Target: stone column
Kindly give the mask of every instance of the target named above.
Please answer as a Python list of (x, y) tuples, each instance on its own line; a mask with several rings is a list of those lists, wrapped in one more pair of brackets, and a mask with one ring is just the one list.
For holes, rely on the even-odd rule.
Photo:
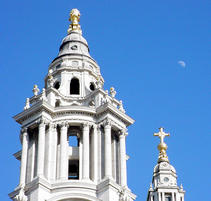
[(20, 179), (19, 186), (23, 186), (25, 185), (26, 175), (27, 160), (28, 148), (28, 137), (27, 128), (23, 128), (21, 131), (22, 135), (22, 147), (21, 162), (20, 177)]
[(102, 166), (101, 164), (102, 160), (101, 162), (102, 147), (101, 148), (102, 144), (101, 140), (102, 142), (101, 137), (102, 137), (101, 134), (102, 136), (101, 130), (101, 126), (99, 125), (97, 129), (97, 134), (98, 132), (97, 136), (98, 134), (98, 177), (101, 181), (102, 178), (101, 173), (102, 175), (101, 169), (102, 169), (101, 165)]
[(116, 176), (117, 168), (117, 145), (115, 136), (112, 140), (112, 175), (114, 180), (117, 181), (117, 174)]
[(44, 167), (45, 151), (45, 127), (46, 127), (45, 123), (43, 119), (41, 119), (39, 124), (38, 139), (38, 155), (37, 164), (38, 162), (37, 167), (37, 176), (39, 177), (43, 177), (44, 173)]
[(49, 145), (48, 152), (48, 172), (47, 170), (48, 175), (47, 178), (51, 180), (55, 179), (56, 171), (56, 159), (57, 143), (57, 139), (56, 124), (50, 123), (49, 126), (49, 140), (48, 147)]
[(105, 177), (110, 178), (112, 177), (112, 163), (111, 146), (111, 123), (110, 121), (106, 121), (104, 128), (105, 136)]
[(159, 197), (158, 201), (162, 201), (161, 198), (161, 192), (158, 192), (158, 199)]
[(174, 191), (173, 193), (172, 191), (172, 201), (175, 201)]
[(83, 165), (83, 170), (82, 168), (83, 173), (83, 177), (81, 177), (85, 180), (89, 180), (90, 179), (89, 176), (89, 158), (90, 160), (89, 155), (89, 124), (85, 123), (84, 125), (83, 123), (83, 163), (82, 161)]
[(120, 160), (120, 182), (121, 186), (127, 186), (127, 177), (126, 156), (126, 151), (125, 138), (127, 134), (125, 130), (122, 130), (119, 137), (119, 142), (120, 148), (119, 146)]
[(93, 129), (92, 142), (92, 160), (93, 158), (92, 171), (93, 181), (96, 182), (97, 182), (98, 178), (98, 140), (97, 129), (97, 125), (93, 125)]
[(165, 194), (166, 193), (162, 192), (162, 201), (165, 201)]
[(68, 157), (67, 152), (68, 154), (67, 145), (67, 136), (68, 124), (65, 122), (64, 121), (61, 125), (61, 129), (60, 142), (60, 166), (59, 179), (64, 180), (68, 179)]

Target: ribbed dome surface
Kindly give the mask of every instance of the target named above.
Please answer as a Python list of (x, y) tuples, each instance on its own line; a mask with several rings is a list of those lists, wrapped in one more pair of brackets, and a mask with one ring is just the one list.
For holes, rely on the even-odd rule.
[(60, 47), (60, 50), (58, 56), (60, 56), (68, 54), (74, 54), (72, 55), (78, 54), (88, 56), (90, 57), (89, 51), (88, 44), (86, 40), (80, 33), (76, 32), (72, 32), (64, 38)]
[(162, 162), (160, 163), (159, 163), (155, 166), (154, 171), (154, 173), (156, 173), (160, 171), (169, 171), (169, 170), (175, 173), (176, 173), (176, 171), (174, 167), (168, 163), (166, 162)]

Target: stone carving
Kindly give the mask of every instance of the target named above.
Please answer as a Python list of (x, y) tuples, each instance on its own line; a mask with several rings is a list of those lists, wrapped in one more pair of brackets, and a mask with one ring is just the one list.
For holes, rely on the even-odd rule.
[(116, 94), (116, 92), (113, 86), (112, 88), (111, 86), (110, 90), (110, 94), (112, 98), (114, 98)]
[(53, 70), (51, 69), (50, 68), (48, 75), (48, 82), (50, 87), (53, 87), (54, 81), (52, 74)]
[(101, 81), (99, 75), (96, 82), (96, 88), (102, 88), (102, 84), (103, 85)]
[(68, 122), (66, 121), (60, 123), (61, 128), (64, 128), (69, 126)]
[(45, 118), (41, 117), (35, 122), (42, 126), (45, 126), (47, 124), (47, 120)]
[(92, 99), (89, 103), (90, 108), (91, 107), (94, 107), (95, 105), (95, 101), (93, 100)]
[(33, 90), (32, 90), (35, 96), (37, 96), (40, 90), (39, 89), (37, 85), (34, 85), (34, 86)]
[(119, 200), (120, 201), (130, 201), (130, 199), (126, 194), (125, 189), (124, 189), (120, 191)]
[(119, 102), (119, 110), (123, 112), (124, 113), (125, 113), (125, 109), (123, 108), (123, 104), (121, 99)]
[(127, 130), (126, 128), (122, 128), (119, 132), (119, 137), (126, 137), (128, 135)]
[(24, 109), (25, 110), (30, 108), (30, 99), (28, 98), (27, 97)]
[(107, 93), (104, 95), (104, 103), (110, 103), (110, 99), (108, 94), (108, 90), (104, 91)]
[(28, 200), (26, 195), (25, 194), (24, 189), (22, 186), (21, 188), (18, 195), (15, 196), (15, 201), (27, 201)]
[(103, 123), (104, 126), (107, 127), (109, 126), (110, 128), (112, 125), (112, 121), (111, 120), (107, 118), (107, 119), (104, 120)]
[(45, 93), (45, 88), (43, 88), (42, 93), (40, 99), (43, 100), (47, 101), (46, 92)]

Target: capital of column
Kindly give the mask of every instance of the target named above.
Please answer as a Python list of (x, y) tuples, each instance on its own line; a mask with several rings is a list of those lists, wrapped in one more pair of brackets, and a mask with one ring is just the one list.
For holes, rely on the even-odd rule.
[(40, 125), (38, 126), (45, 126), (47, 124), (47, 120), (42, 117), (36, 122)]
[(128, 135), (127, 129), (123, 129), (119, 131), (119, 136), (120, 138), (125, 137)]
[(65, 122), (61, 122), (59, 125), (61, 126), (61, 129), (66, 128), (68, 128), (69, 125), (67, 121), (63, 121)]
[(57, 125), (56, 123), (51, 123), (53, 122), (49, 123), (49, 129), (54, 129), (58, 126)]
[(107, 128), (111, 128), (112, 124), (112, 121), (110, 119), (106, 119), (103, 123), (104, 127)]
[(97, 130), (99, 126), (95, 124), (92, 125), (92, 126), (94, 130)]
[(21, 133), (22, 135), (26, 135), (28, 130), (28, 129), (29, 128), (25, 127), (21, 129)]
[(82, 125), (83, 130), (89, 129), (91, 125), (89, 122), (84, 122)]

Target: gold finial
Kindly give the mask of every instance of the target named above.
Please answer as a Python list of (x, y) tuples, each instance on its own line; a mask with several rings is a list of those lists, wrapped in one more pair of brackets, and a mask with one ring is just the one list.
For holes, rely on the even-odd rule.
[(160, 143), (157, 148), (158, 148), (159, 152), (160, 152), (159, 154), (158, 163), (161, 162), (169, 162), (168, 157), (166, 153), (167, 148), (168, 148), (165, 142), (164, 143), (164, 139), (166, 136), (170, 136), (170, 134), (169, 133), (165, 133), (163, 130), (165, 129), (161, 127), (160, 129), (159, 127), (159, 131), (158, 133), (154, 133), (154, 136), (158, 136), (160, 139)]
[(73, 31), (75, 31), (81, 33), (82, 33), (81, 28), (79, 24), (80, 18), (80, 11), (77, 9), (72, 9), (70, 13), (70, 17), (69, 20), (71, 23), (68, 30), (68, 34), (69, 34)]

